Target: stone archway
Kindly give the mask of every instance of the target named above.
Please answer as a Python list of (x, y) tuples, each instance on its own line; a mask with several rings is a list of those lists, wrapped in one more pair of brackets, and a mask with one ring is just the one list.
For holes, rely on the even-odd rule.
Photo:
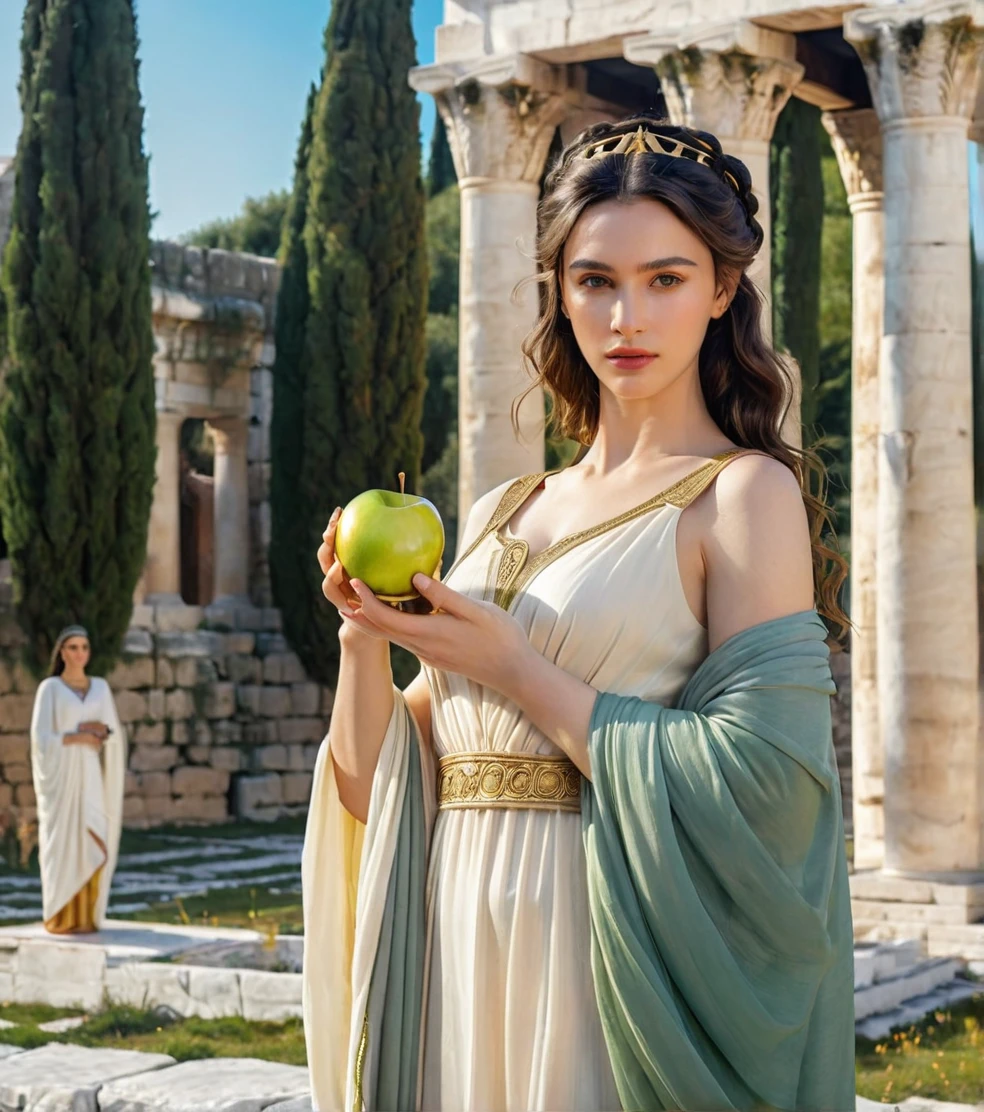
[[(225, 275), (209, 264), (208, 280), (204, 280), (205, 253), (184, 248), (180, 262), (185, 271), (199, 262), (203, 268), (201, 283), (188, 282), (196, 276), (182, 273), (180, 291), (169, 285), (153, 285), (153, 322), (157, 348), (154, 359), (157, 394), (157, 476), (148, 537), (148, 554), (140, 601), (168, 607), (217, 604), (225, 606), (249, 605), (250, 539), (247, 439), (250, 414), (250, 371), (259, 362), (267, 316), (262, 304), (224, 290), (236, 288), (239, 275)], [(182, 560), (182, 488), (181, 429), (187, 419), (204, 420), (214, 447), (211, 546), (187, 547)], [(210, 583), (203, 578), (202, 559), (210, 550), (213, 557)], [(200, 517), (206, 484), (197, 483), (196, 514)], [(194, 526), (202, 543), (208, 531), (201, 524)], [(184, 517), (190, 528), (190, 507), (185, 506)], [(189, 568), (182, 583), (182, 562)], [(189, 291), (196, 284), (202, 292)]]

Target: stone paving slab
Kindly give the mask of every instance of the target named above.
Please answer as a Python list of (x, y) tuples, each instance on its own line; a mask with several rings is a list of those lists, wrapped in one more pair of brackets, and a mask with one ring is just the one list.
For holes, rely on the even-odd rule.
[(43, 1023), (37, 1025), (38, 1030), (51, 1034), (61, 1034), (81, 1026), (86, 1022), (86, 1016), (70, 1016), (56, 1019)]
[(166, 1055), (114, 1049), (99, 1049), (52, 1043), (40, 1048), (15, 1055), (5, 1060), (0, 1076), (0, 1108), (11, 1108), (23, 1112), (100, 1112), (97, 1095), (106, 1082), (136, 1074), (151, 1076), (149, 1072), (173, 1065), (174, 1059)]
[(6, 1059), (18, 1054), (24, 1053), (23, 1048), (13, 1045), (0, 1042), (0, 1060)]
[(99, 1112), (216, 1112), (259, 1112), (305, 1095), (310, 1091), (307, 1068), (248, 1058), (238, 1059), (209, 1059), (185, 1062), (152, 1072), (125, 1078), (105, 1085), (99, 1095)]
[(971, 1105), (939, 1101), (931, 1099), (918, 1097), (910, 1097), (900, 1102), (894, 1102), (890, 1105), (874, 1101), (857, 1096), (856, 1112), (883, 1112), (890, 1108), (897, 1109), (901, 1112), (971, 1112), (975, 1110), (984, 1109), (984, 1105)]
[(312, 1098), (308, 1096), (270, 1106), (263, 1112), (313, 1112)]
[(16, 926), (0, 927), (0, 941), (11, 939), (17, 942), (44, 942), (58, 945), (100, 948), (105, 951), (107, 964), (111, 965), (126, 961), (150, 960), (173, 956), (212, 942), (257, 942), (264, 937), (260, 932), (242, 928), (219, 928), (178, 924), (142, 923), (132, 921), (107, 919), (102, 930), (86, 934), (73, 934), (65, 937), (67, 941), (46, 931), (40, 922)]

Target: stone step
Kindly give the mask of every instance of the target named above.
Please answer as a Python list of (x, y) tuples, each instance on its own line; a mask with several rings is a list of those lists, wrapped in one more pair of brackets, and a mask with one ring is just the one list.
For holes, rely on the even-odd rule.
[[(972, 1112), (982, 1109), (984, 1105), (970, 1105), (916, 1096), (911, 1096), (900, 1102), (892, 1102), (892, 1108), (897, 1112)], [(856, 1100), (856, 1112), (886, 1112), (888, 1105), (858, 1096)]]
[(984, 922), (960, 926), (934, 926), (930, 928), (927, 939), (927, 950), (930, 955), (951, 954), (958, 954), (970, 962), (984, 962)]
[(964, 924), (934, 924), (925, 922), (878, 920), (854, 916), (854, 930), (856, 943), (889, 941), (891, 938), (920, 940), (929, 956), (959, 956), (967, 961), (976, 963), (984, 961), (984, 923)]
[[(888, 876), (876, 870), (864, 870), (851, 874), (850, 879), (850, 888), (852, 899), (885, 901), (910, 905), (930, 904), (960, 906), (977, 912), (977, 918), (984, 918), (984, 876), (965, 883), (948, 883), (926, 880), (917, 880)], [(974, 922), (974, 917), (964, 921)]]
[(949, 958), (927, 958), (900, 973), (855, 991), (855, 1019), (859, 1021), (876, 1014), (887, 1012), (898, 1007), (911, 998), (925, 995), (954, 979), (962, 967), (960, 960)]
[(884, 1011), (880, 1011), (856, 1022), (855, 1033), (873, 1040), (882, 1039), (893, 1031), (919, 1022), (929, 1014), (952, 1006), (979, 993), (982, 987), (979, 983), (959, 978), (955, 978), (929, 992), (903, 1000), (898, 1006)]
[(926, 922), (898, 921), (879, 919), (870, 919), (854, 914), (853, 919), (855, 942), (883, 942), (906, 939), (916, 940), (925, 945), (931, 925)]
[(859, 989), (897, 975), (919, 963), (925, 956), (922, 943), (918, 939), (906, 938), (877, 943), (856, 943), (854, 950), (855, 988)]
[(984, 907), (980, 907), (957, 903), (913, 903), (857, 898), (851, 898), (853, 916), (867, 920), (882, 920), (957, 925), (964, 925), (984, 920)]

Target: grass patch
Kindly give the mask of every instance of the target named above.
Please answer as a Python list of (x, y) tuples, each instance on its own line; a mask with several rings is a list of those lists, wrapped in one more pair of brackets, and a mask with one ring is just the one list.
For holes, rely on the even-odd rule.
[(211, 839), (239, 840), (245, 838), (263, 838), (278, 835), (304, 836), (306, 816), (283, 817), (271, 823), (261, 823), (238, 821), (212, 826), (179, 826), (171, 825), (139, 830), (126, 828), (122, 831), (120, 853), (125, 854), (174, 848), (174, 844), (163, 839), (178, 837), (187, 841)]
[(857, 1094), (873, 1100), (892, 1103), (914, 1096), (960, 1103), (976, 1104), (984, 1102), (984, 992), (952, 1007), (929, 1016), (920, 1023), (875, 1042), (859, 1037), (856, 1041)]
[(217, 889), (200, 896), (187, 897), (150, 905), (144, 909), (126, 914), (121, 917), (137, 921), (221, 927), (240, 927), (279, 934), (299, 934), (303, 932), (303, 920), (300, 894), (287, 892), (276, 894), (255, 886), (245, 886), (241, 888)]
[(0, 1018), (16, 1024), (35, 1025), (70, 1016), (76, 1016), (84, 1014), (81, 1009), (69, 1009), (59, 1008), (44, 1004), (0, 1003)]
[(28, 1049), (55, 1042), (91, 1047), (105, 1047), (167, 1054), (179, 1061), (217, 1057), (250, 1057), (302, 1066), (307, 1064), (302, 1022), (299, 1018), (278, 1022), (252, 1022), (239, 1017), (215, 1019), (179, 1018), (163, 1009), (144, 1010), (121, 1006), (113, 1006), (89, 1015), (83, 1025), (59, 1035), (48, 1034), (39, 1030), (35, 1024), (63, 1016), (80, 1014), (78, 1010), (45, 1008), (41, 1019), (42, 1009), (7, 1004), (0, 1007), (0, 1017), (20, 1025), (2, 1031), (2, 1041)]
[[(251, 1057), (297, 1065), (307, 1064), (302, 1022), (299, 1018), (280, 1022), (252, 1022), (236, 1017), (218, 1019), (180, 1018), (164, 1009), (143, 1010), (116, 1005), (88, 1015), (84, 1025), (57, 1036), (39, 1031), (36, 1024), (64, 1016), (80, 1014), (79, 1010), (9, 1004), (0, 1006), (0, 1017), (20, 1025), (0, 1032), (0, 1041), (30, 1049), (50, 1042), (140, 1050), (167, 1054), (180, 1061), (213, 1057)], [(893, 1104), (913, 1095), (974, 1105), (984, 1101), (984, 993), (877, 1042), (858, 1037), (856, 1041), (857, 1092), (868, 1099)]]

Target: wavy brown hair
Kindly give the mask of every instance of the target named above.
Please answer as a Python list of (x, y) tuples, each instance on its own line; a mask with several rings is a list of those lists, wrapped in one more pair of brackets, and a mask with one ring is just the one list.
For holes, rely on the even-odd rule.
[[(600, 405), (599, 382), (581, 352), (568, 319), (561, 313), (560, 278), (564, 247), (578, 219), (588, 207), (606, 201), (656, 200), (667, 207), (703, 241), (712, 254), (719, 282), (735, 293), (723, 317), (710, 320), (699, 355), (699, 376), (707, 409), (722, 433), (739, 446), (764, 452), (787, 466), (797, 476), (808, 515), (813, 561), (815, 605), (839, 641), (851, 625), (838, 600), (848, 566), (836, 547), (826, 496), (827, 472), (816, 452), (792, 448), (778, 433), (792, 397), (790, 377), (779, 355), (764, 337), (761, 325), (763, 301), (746, 272), (763, 243), (763, 229), (755, 218), (759, 206), (744, 162), (723, 153), (718, 139), (709, 133), (672, 125), (662, 119), (643, 115), (589, 127), (568, 144), (547, 176), (538, 209), (536, 254), (539, 308), (537, 321), (522, 346), (535, 386), (543, 386), (552, 402), (551, 422), (558, 433), (589, 446), (597, 433)], [(590, 145), (637, 130), (640, 125), (671, 142), (676, 139), (710, 156), (710, 166), (686, 157), (644, 153), (582, 157)]]

